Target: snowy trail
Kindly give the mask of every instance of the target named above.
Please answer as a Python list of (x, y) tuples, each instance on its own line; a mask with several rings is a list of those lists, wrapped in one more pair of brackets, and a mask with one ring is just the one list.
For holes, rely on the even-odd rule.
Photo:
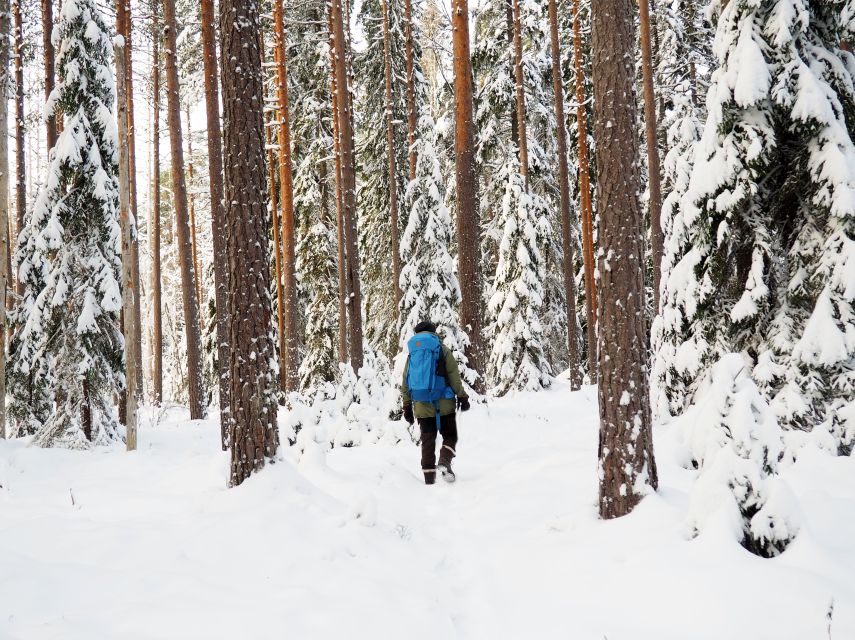
[(503, 399), (461, 415), (456, 484), (422, 485), (418, 448), (410, 443), (307, 451), (296, 465), (284, 460), (237, 489), (225, 489), (227, 456), (218, 450), (216, 423), (189, 423), (176, 417), (141, 432), (141, 450), (131, 455), (117, 450), (84, 453), (26, 448), (21, 442), (0, 442), (0, 639), (182, 638), (411, 639), (578, 639), (735, 640), (828, 638), (826, 612), (834, 597), (832, 640), (855, 639), (855, 461), (807, 452), (787, 477), (799, 498), (807, 525), (790, 550), (777, 560), (761, 560), (745, 552), (726, 531), (711, 531), (689, 542), (683, 528), (692, 474), (674, 463), (674, 434), (663, 428), (656, 435), (661, 488), (626, 519), (603, 523), (596, 518), (596, 395), (591, 387), (572, 395), (562, 386), (553, 391)]

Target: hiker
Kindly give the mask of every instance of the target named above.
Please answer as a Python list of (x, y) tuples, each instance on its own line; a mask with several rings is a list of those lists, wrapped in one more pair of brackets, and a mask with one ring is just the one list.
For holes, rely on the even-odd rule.
[[(458, 437), (456, 421), (456, 408), (466, 412), (470, 407), (469, 399), (463, 387), (457, 364), (451, 351), (443, 345), (437, 333), (437, 326), (428, 320), (415, 325), (415, 334), (407, 343), (409, 355), (404, 370), (401, 388), (404, 418), (411, 425), (418, 419), (421, 435), (422, 456), (421, 461), (426, 485), (434, 484), (438, 470), (446, 482), (454, 482), (456, 478), (451, 468), (451, 461), (455, 456)], [(442, 439), (438, 466), (436, 462), (436, 446), (437, 432), (441, 433)]]

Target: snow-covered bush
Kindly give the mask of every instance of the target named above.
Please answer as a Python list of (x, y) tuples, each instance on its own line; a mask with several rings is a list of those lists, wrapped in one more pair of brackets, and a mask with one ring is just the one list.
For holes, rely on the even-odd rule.
[(773, 412), (753, 381), (745, 358), (737, 354), (727, 354), (712, 368), (710, 376), (701, 384), (695, 404), (676, 421), (674, 427), (682, 437), (684, 445), (682, 463), (687, 467), (697, 468), (698, 474), (690, 496), (689, 525), (694, 536), (716, 521), (723, 524), (745, 548), (758, 555), (770, 557), (781, 553), (798, 532), (799, 524), (796, 505), (786, 484), (777, 474), (784, 451), (783, 432)]

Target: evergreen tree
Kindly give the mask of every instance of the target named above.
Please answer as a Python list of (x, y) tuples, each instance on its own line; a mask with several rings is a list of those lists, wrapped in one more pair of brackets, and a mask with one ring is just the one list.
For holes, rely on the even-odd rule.
[(754, 377), (785, 426), (807, 428), (826, 419), (845, 449), (852, 427), (838, 423), (836, 409), (855, 398), (851, 361), (855, 345), (848, 337), (855, 315), (848, 271), (852, 268), (855, 252), (850, 239), (855, 236), (855, 154), (853, 131), (855, 62), (841, 46), (851, 32), (849, 4), (842, 2), (795, 4), (788, 0), (734, 1), (713, 5), (721, 13), (713, 49), (716, 67), (707, 100), (707, 122), (697, 151), (688, 189), (682, 201), (683, 219), (691, 245), (674, 266), (668, 287), (685, 289), (685, 296), (677, 302), (685, 327), (673, 365), (679, 375), (696, 379), (728, 351), (744, 352), (752, 359)]
[(464, 353), (468, 343), (468, 337), (461, 328), (457, 311), (461, 298), (460, 287), (456, 276), (450, 248), (454, 232), (454, 225), (445, 203), (445, 188), (436, 148), (439, 137), (438, 129), (430, 115), (423, 115), (419, 125), (420, 133), (417, 143), (416, 179), (409, 184), (405, 199), (409, 213), (407, 225), (401, 243), (402, 272), (401, 277), (402, 298), (400, 312), (400, 348), (405, 349), (407, 340), (412, 336), (414, 327), (420, 322), (428, 319), (436, 323), (444, 344), (450, 349), (458, 363), (462, 379), (468, 385), (474, 385), (477, 374), (467, 366), (468, 361)]
[(37, 198), (24, 237), (20, 262), (26, 275), (24, 297), (29, 313), (16, 329), (15, 373), (30, 377), (31, 389), (42, 403), (47, 397), (56, 400), (54, 412), (45, 416), (40, 405), (30, 414), (37, 420), (44, 419), (33, 441), (42, 446), (61, 445), (76, 449), (120, 439), (112, 396), (124, 386), (122, 341), (118, 321), (120, 307), (120, 231), (118, 222), (117, 131), (113, 110), (115, 87), (112, 69), (112, 45), (108, 30), (93, 0), (65, 0), (57, 29), (61, 45), (58, 58), (59, 81), (47, 103), (47, 113), (65, 113), (65, 124), (49, 164), (45, 186)]
[(535, 194), (526, 191), (515, 154), (511, 154), (500, 176), (506, 190), (497, 219), (502, 232), (498, 252), (498, 260), (489, 303), (489, 310), (492, 321), (490, 331), (492, 346), (489, 362), (488, 375), (496, 394), (502, 395), (511, 390), (535, 390), (551, 386), (550, 367), (544, 355), (542, 318), (544, 304), (545, 262), (541, 249), (551, 230), (542, 200)]

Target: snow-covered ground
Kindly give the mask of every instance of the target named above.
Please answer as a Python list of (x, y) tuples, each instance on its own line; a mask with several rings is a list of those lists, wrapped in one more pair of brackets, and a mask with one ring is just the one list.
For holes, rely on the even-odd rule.
[(140, 451), (129, 454), (117, 449), (76, 452), (30, 448), (18, 440), (0, 444), (0, 639), (129, 639), (456, 639), (692, 640), (827, 639), (831, 609), (831, 640), (855, 639), (855, 461), (805, 449), (785, 474), (802, 510), (800, 536), (781, 557), (765, 561), (743, 550), (725, 527), (711, 527), (695, 540), (687, 540), (685, 524), (693, 472), (678, 467), (674, 427), (658, 427), (655, 443), (662, 487), (626, 518), (605, 523), (596, 519), (596, 393), (592, 387), (573, 394), (561, 386), (549, 392), (518, 395), (475, 407), (461, 419), (457, 484), (422, 485), (417, 447), (410, 442), (306, 452), (295, 465), (292, 453), (237, 489), (226, 489), (227, 455), (219, 450), (217, 424), (172, 418), (140, 432)]

